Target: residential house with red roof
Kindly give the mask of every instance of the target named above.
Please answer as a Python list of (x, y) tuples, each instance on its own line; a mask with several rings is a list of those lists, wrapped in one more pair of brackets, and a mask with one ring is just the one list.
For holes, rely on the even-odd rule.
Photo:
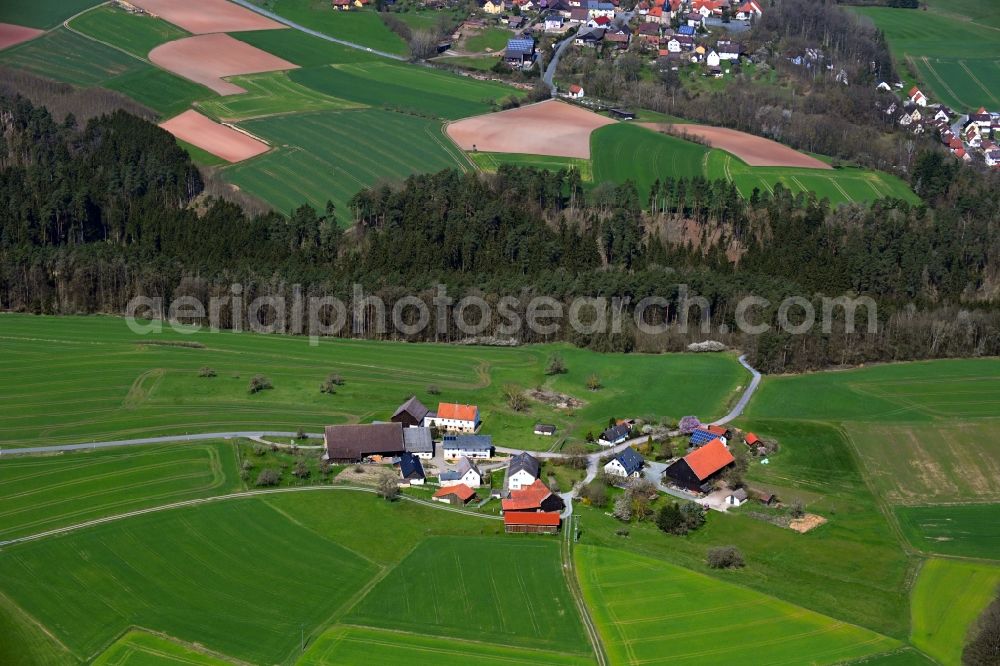
[(454, 432), (475, 433), (480, 425), (479, 411), (477, 406), (443, 402), (439, 404), (436, 412), (428, 412), (424, 420), (424, 425), (428, 427), (435, 427), (443, 431)]
[(667, 467), (664, 473), (665, 480), (692, 491), (699, 492), (706, 492), (710, 489), (712, 480), (726, 468), (734, 462), (734, 457), (723, 442), (719, 439), (715, 439)]
[(928, 101), (925, 95), (915, 86), (909, 90), (908, 97), (909, 101), (919, 106), (924, 107), (927, 105)]

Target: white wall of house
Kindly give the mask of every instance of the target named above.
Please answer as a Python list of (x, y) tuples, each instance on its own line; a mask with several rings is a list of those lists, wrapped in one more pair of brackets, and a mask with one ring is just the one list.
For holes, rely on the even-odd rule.
[(734, 495), (731, 495), (726, 497), (726, 504), (731, 506), (738, 507), (747, 501), (745, 500), (741, 500)]
[(508, 477), (508, 488), (511, 490), (519, 490), (532, 484), (537, 479), (528, 472), (522, 469), (513, 474)]
[(444, 458), (449, 459), (457, 459), (464, 456), (473, 459), (489, 459), (489, 450), (468, 450), (461, 448), (450, 448), (446, 446), (444, 449)]
[(482, 477), (474, 470), (469, 469), (459, 482), (459, 483), (463, 483), (471, 488), (478, 488), (482, 483)]
[(603, 466), (606, 474), (622, 477), (627, 477), (626, 471), (617, 459), (613, 459)]
[(425, 420), (425, 426), (429, 427), (433, 426), (442, 430), (472, 433), (476, 432), (477, 424), (475, 421), (454, 419), (446, 419), (435, 417), (427, 417)]

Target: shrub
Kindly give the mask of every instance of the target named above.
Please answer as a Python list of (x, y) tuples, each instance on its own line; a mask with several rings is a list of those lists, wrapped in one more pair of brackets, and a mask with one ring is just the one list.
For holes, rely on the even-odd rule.
[(376, 487), (377, 493), (379, 496), (388, 501), (392, 501), (396, 499), (400, 493), (397, 480), (394, 476), (387, 475), (383, 475), (379, 480)]
[(720, 569), (741, 568), (745, 566), (745, 562), (742, 553), (734, 546), (724, 546), (709, 549), (706, 560), (708, 566), (714, 569)]
[(321, 393), (331, 394), (331, 395), (336, 393), (336, 387), (344, 385), (345, 381), (338, 373), (330, 373), (321, 385), (320, 388)]
[(602, 388), (602, 385), (599, 377), (596, 373), (589, 376), (586, 385), (588, 389), (592, 391), (596, 391)]
[(617, 536), (624, 537), (628, 537), (630, 533), (628, 529), (622, 528), (618, 528), (615, 533)]
[(512, 384), (506, 384), (503, 388), (503, 394), (507, 402), (508, 406), (512, 411), (517, 412), (524, 411), (527, 407), (527, 401), (520, 387)]
[(265, 376), (261, 374), (256, 374), (250, 381), (248, 387), (248, 393), (255, 394), (264, 390), (268, 390), (273, 388), (271, 381)]
[(218, 376), (216, 372), (213, 368), (205, 366), (205, 367), (200, 368), (199, 373), (199, 377), (206, 378), (210, 378)]
[(678, 422), (678, 429), (682, 434), (689, 435), (696, 429), (702, 425), (699, 419), (695, 416), (685, 416)]
[(268, 468), (263, 470), (259, 473), (255, 482), (256, 486), (266, 487), (279, 485), (281, 475), (279, 471), (271, 468)]
[(241, 469), (245, 471), (252, 470), (255, 466), (253, 462), (248, 459), (244, 459), (241, 465)]
[(307, 479), (310, 475), (310, 470), (304, 462), (300, 461), (296, 463), (292, 473), (295, 477), (301, 479)]
[(427, 394), (435, 396), (440, 394), (440, 388), (436, 385), (432, 384), (427, 386)]
[(308, 438), (304, 428), (303, 427), (299, 427), (296, 432), (295, 436), (297, 440), (307, 440)]
[(559, 354), (554, 354), (549, 357), (548, 364), (545, 371), (545, 374), (550, 375), (565, 374), (567, 370), (563, 357)]
[(795, 500), (791, 506), (791, 514), (793, 518), (800, 518), (804, 517), (805, 513), (803, 502), (800, 500)]
[(265, 445), (257, 443), (259, 444), (254, 444), (253, 449), (253, 453), (257, 456), (262, 456), (267, 453), (268, 449)]

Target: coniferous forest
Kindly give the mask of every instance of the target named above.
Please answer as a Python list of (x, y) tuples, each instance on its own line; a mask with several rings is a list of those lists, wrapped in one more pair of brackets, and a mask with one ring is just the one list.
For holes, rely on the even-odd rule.
[[(919, 154), (910, 180), (923, 205), (885, 199), (871, 206), (839, 206), (780, 189), (743, 199), (726, 181), (660, 179), (649, 192), (606, 184), (585, 190), (577, 173), (503, 167), (495, 176), (451, 171), (412, 177), (401, 185), (358, 192), (348, 210), (300, 208), (287, 216), (276, 213), (250, 215), (232, 203), (205, 197), (202, 176), (171, 136), (153, 124), (121, 110), (77, 124), (70, 113), (62, 123), (20, 96), (0, 96), (0, 309), (41, 313), (121, 313), (134, 295), (208, 298), (243, 283), (247, 301), (257, 295), (290, 295), (297, 284), (306, 295), (332, 295), (348, 300), (355, 284), (391, 304), (406, 294), (431, 302), (439, 283), (456, 299), (475, 293), (492, 302), (504, 296), (548, 295), (565, 302), (576, 296), (676, 299), (681, 284), (711, 304), (710, 328), (644, 333), (626, 316), (621, 332), (580, 335), (567, 326), (549, 335), (521, 333), (518, 342), (560, 339), (604, 351), (680, 350), (696, 340), (716, 340), (745, 350), (758, 368), (771, 372), (885, 360), (1000, 354), (1000, 176), (963, 168), (939, 151)], [(819, 305), (821, 296), (870, 296), (878, 305), (879, 331), (867, 332), (862, 311), (856, 333), (846, 333), (840, 320), (830, 332), (743, 334), (733, 327), (736, 304), (749, 294), (771, 301), (757, 310), (757, 321), (774, 322), (781, 299), (799, 295)], [(645, 313), (649, 323), (675, 323), (681, 314), (676, 303)], [(426, 331), (411, 339), (460, 340), (459, 331)], [(353, 334), (388, 338), (396, 334), (354, 325)], [(482, 337), (495, 336), (500, 322), (490, 322)]]

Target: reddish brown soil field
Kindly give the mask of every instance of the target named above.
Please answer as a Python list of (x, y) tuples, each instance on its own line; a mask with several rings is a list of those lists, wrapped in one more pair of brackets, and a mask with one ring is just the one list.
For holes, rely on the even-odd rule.
[(179, 75), (206, 86), (222, 96), (247, 92), (243, 88), (224, 80), (220, 77), (297, 68), (297, 65), (277, 57), (225, 34), (212, 34), (185, 38), (158, 46), (149, 53), (149, 59), (155, 64)]
[(464, 150), (476, 149), (483, 152), (517, 153), (590, 159), (590, 135), (596, 128), (617, 122), (585, 109), (555, 100), (548, 100), (540, 103), (500, 112), (477, 116), (450, 123), (447, 128), (448, 135)]
[(130, 3), (193, 34), (200, 34), (286, 28), (285, 26), (226, 0), (129, 0)]
[(780, 166), (823, 169), (832, 169), (830, 165), (777, 142), (750, 134), (726, 128), (691, 124), (672, 125), (666, 124), (645, 123), (642, 125), (658, 131), (665, 131), (676, 134), (681, 132), (704, 139), (713, 147), (727, 151), (738, 157), (751, 166)]
[(0, 50), (29, 40), (41, 35), (44, 31), (32, 28), (6, 23), (0, 23)]
[(236, 162), (250, 158), (265, 152), (269, 149), (268, 145), (229, 127), (217, 123), (193, 110), (188, 110), (160, 124), (160, 127), (182, 140), (230, 162)]

